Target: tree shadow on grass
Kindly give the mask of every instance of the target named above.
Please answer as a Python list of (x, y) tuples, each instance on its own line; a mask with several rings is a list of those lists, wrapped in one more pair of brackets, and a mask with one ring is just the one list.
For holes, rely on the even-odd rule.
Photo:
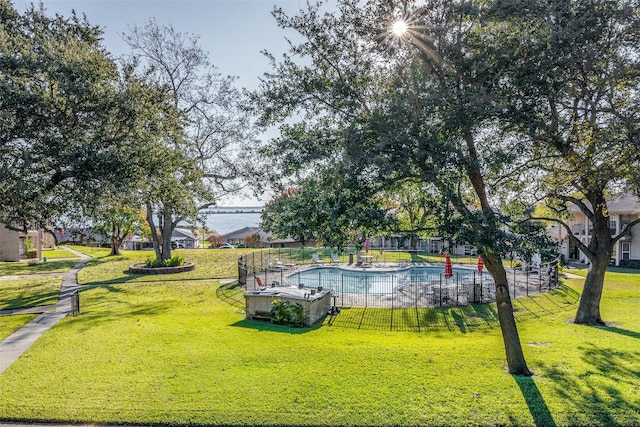
[(593, 326), (593, 327), (601, 330), (618, 334), (626, 336), (633, 338), (640, 339), (640, 333), (633, 331), (612, 326)]
[[(110, 286), (84, 286), (79, 288), (80, 296), (80, 313), (76, 316), (66, 318), (69, 325), (78, 325), (79, 331), (85, 331), (104, 324), (108, 324), (119, 319), (136, 318), (140, 319), (145, 317), (165, 315), (175, 304), (170, 300), (159, 300), (155, 299), (142, 302), (140, 301), (132, 301), (127, 299), (127, 289)], [(106, 291), (114, 295), (108, 298), (100, 297), (88, 297), (83, 294), (97, 288)], [(115, 296), (118, 294), (124, 294), (121, 296)]]
[(34, 307), (54, 305), (58, 302), (59, 291), (52, 291), (50, 292), (46, 292), (30, 295), (19, 295), (11, 299), (4, 299), (0, 298), (0, 310), (10, 310), (24, 308), (32, 308)]
[(552, 382), (558, 395), (565, 405), (567, 414), (572, 414), (572, 418), (563, 421), (563, 423), (574, 425), (588, 424), (593, 425), (640, 425), (640, 404), (633, 390), (637, 389), (640, 376), (640, 351), (636, 351), (613, 348), (599, 347), (593, 344), (587, 344), (578, 348), (582, 353), (582, 359), (589, 366), (585, 372), (576, 373), (568, 370), (561, 364), (540, 367), (541, 374)]
[(318, 322), (308, 327), (294, 327), (270, 323), (266, 321), (244, 319), (230, 325), (230, 326), (251, 329), (259, 331), (266, 331), (283, 333), (295, 335), (304, 334), (316, 330), (323, 326), (323, 322)]
[(244, 294), (246, 290), (236, 282), (232, 282), (234, 283), (224, 284), (219, 286), (216, 290), (216, 295), (219, 299), (232, 306), (236, 308), (244, 308), (245, 306)]
[(554, 427), (556, 424), (550, 411), (533, 378), (524, 376), (518, 376), (514, 375), (513, 377), (519, 387), (532, 416), (534, 420), (535, 425), (539, 427)]
[[(337, 315), (324, 321), (325, 325), (332, 326), (371, 330), (413, 331), (458, 331), (464, 333), (499, 328), (499, 319), (495, 303), (436, 307), (355, 307), (341, 307), (341, 312)], [(514, 306), (515, 316), (518, 321), (535, 318), (568, 310), (573, 310), (579, 294), (566, 286), (562, 286), (546, 295), (535, 295), (514, 300)], [(223, 285), (217, 289), (216, 294), (220, 299), (237, 308), (244, 308), (244, 301), (243, 294), (246, 290), (235, 283)]]

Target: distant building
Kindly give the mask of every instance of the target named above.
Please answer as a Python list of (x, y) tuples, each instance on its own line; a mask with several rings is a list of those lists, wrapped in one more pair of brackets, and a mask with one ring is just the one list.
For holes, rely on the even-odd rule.
[(123, 241), (122, 245), (122, 249), (129, 250), (142, 250), (152, 248), (153, 244), (151, 240), (145, 237), (140, 236), (133, 234), (129, 234)]
[[(301, 241), (290, 238), (280, 238), (276, 237), (271, 233), (266, 231), (260, 227), (244, 227), (244, 228), (227, 233), (223, 235), (226, 242), (238, 246), (248, 246), (246, 242), (249, 237), (255, 238), (256, 236), (259, 242), (258, 247), (263, 248), (278, 248), (299, 247), (303, 246)], [(315, 246), (315, 241), (311, 241), (309, 242), (305, 242), (305, 246)]]
[(176, 243), (176, 247), (181, 248), (192, 249), (201, 247), (201, 243), (197, 237), (188, 229), (182, 228), (175, 228), (172, 233), (171, 241)]
[(224, 234), (223, 236), (226, 242), (236, 246), (246, 246), (247, 238), (251, 237), (258, 236), (260, 242), (259, 247), (266, 247), (262, 244), (264, 243), (263, 229), (260, 227), (246, 227)]
[[(171, 240), (174, 248), (184, 248), (189, 249), (200, 248), (202, 245), (199, 239), (188, 229), (177, 227), (172, 233)], [(153, 242), (148, 238), (134, 234), (129, 234), (123, 241), (121, 247), (126, 250), (141, 250), (148, 249), (153, 247)]]
[[(640, 216), (640, 200), (634, 196), (625, 195), (608, 200), (607, 204), (610, 217), (609, 226), (612, 236), (618, 235), (624, 228), (628, 224)], [(640, 260), (640, 223), (628, 230), (625, 234), (615, 245), (612, 261), (617, 267), (624, 260)], [(560, 245), (560, 253), (563, 258), (568, 261), (572, 260), (587, 263), (589, 259), (569, 239), (565, 228), (556, 224), (549, 229), (549, 233)], [(593, 233), (593, 225), (577, 206), (571, 205), (569, 209), (571, 215), (567, 222), (572, 232), (583, 244), (588, 245)]]

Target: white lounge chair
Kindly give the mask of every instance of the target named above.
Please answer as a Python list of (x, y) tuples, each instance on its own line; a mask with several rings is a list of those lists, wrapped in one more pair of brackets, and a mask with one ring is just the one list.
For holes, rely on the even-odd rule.
[(293, 265), (288, 265), (283, 263), (280, 259), (276, 259), (275, 261), (275, 265), (277, 268), (286, 269), (293, 267), (291, 266)]
[(312, 255), (312, 258), (314, 262), (320, 264), (324, 263), (324, 261), (320, 259), (319, 255), (317, 253)]
[(277, 270), (282, 268), (284, 268), (275, 264), (269, 259), (267, 259), (266, 262), (268, 269), (273, 270)]
[(339, 255), (335, 253), (331, 253), (331, 259), (333, 263), (341, 263)]

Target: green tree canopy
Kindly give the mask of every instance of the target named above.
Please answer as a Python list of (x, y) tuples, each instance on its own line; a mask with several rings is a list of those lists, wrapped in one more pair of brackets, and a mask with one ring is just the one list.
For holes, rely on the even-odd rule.
[[(502, 120), (518, 133), (523, 143), (530, 146), (529, 167), (535, 167), (534, 179), (520, 189), (544, 200), (557, 212), (555, 219), (566, 229), (571, 243), (579, 248), (589, 260), (589, 270), (575, 319), (576, 323), (603, 324), (600, 312), (600, 301), (603, 290), (605, 272), (612, 256), (615, 245), (638, 220), (630, 221), (626, 229), (612, 235), (610, 228), (611, 214), (608, 207), (613, 197), (625, 193), (638, 196), (640, 189), (640, 15), (640, 2), (633, 0), (557, 0), (552, 2), (532, 1), (522, 8), (522, 2), (500, 1), (492, 13), (501, 23), (508, 12), (505, 35), (507, 50), (500, 52), (504, 62), (496, 67), (504, 77), (500, 89), (505, 108)], [(566, 221), (570, 205), (577, 207), (593, 226), (593, 233), (587, 240), (576, 235)]]
[(121, 75), (101, 43), (102, 31), (74, 14), (69, 18), (47, 16), (44, 10), (31, 6), (21, 16), (7, 0), (0, 0), (0, 148), (2, 152), (0, 159), (0, 197), (4, 201), (0, 210), (0, 221), (16, 228), (24, 228), (33, 222), (45, 227), (52, 217), (78, 205), (90, 206), (95, 203), (102, 190), (126, 185), (143, 167), (135, 144), (139, 107), (125, 76)]
[(291, 237), (305, 243), (312, 239), (329, 246), (342, 248), (349, 244), (354, 244), (361, 247), (366, 237), (379, 234), (387, 230), (392, 219), (382, 205), (382, 198), (369, 194), (365, 188), (351, 185), (337, 174), (326, 177), (309, 177), (300, 181), (297, 186), (288, 188), (277, 195), (265, 206), (262, 216), (262, 227), (282, 238)]

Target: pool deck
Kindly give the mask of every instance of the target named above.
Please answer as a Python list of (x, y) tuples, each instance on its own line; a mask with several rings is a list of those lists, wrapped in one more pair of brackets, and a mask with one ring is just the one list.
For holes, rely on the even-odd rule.
[[(495, 301), (495, 288), (493, 280), (485, 269), (481, 280), (477, 280), (475, 275), (469, 275), (477, 272), (477, 265), (453, 263), (453, 268), (458, 272), (464, 269), (464, 274), (457, 275), (452, 279), (446, 280), (438, 273), (434, 273), (432, 277), (395, 283), (391, 282), (389, 289), (351, 293), (347, 291), (341, 292), (342, 306), (362, 306), (362, 295), (366, 295), (364, 305), (382, 307), (405, 306), (425, 306), (464, 305), (472, 303), (486, 303)], [(400, 271), (412, 268), (430, 267), (444, 271), (444, 263), (378, 262), (374, 260), (370, 264), (326, 262), (306, 264), (270, 269), (256, 274), (265, 283), (279, 285), (291, 284), (286, 278), (292, 274), (313, 270), (333, 269), (337, 268), (348, 272), (379, 273)], [(546, 272), (536, 270), (528, 272), (507, 267), (507, 277), (512, 298), (532, 295), (551, 290), (546, 280), (548, 277)], [(254, 280), (249, 276), (246, 289), (250, 291), (258, 288)]]

